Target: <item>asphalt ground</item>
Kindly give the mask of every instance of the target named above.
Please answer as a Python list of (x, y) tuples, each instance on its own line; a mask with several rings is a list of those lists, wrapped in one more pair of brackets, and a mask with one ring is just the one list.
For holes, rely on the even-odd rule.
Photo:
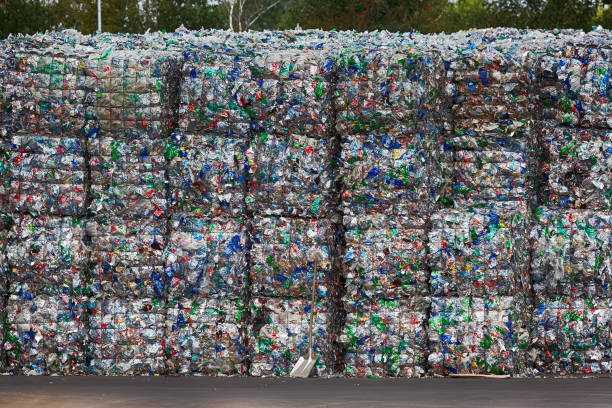
[(48, 377), (0, 376), (0, 407), (68, 408), (77, 407), (238, 407), (335, 407), (382, 407), (450, 407), (455, 408), (472, 407), (570, 407), (574, 408), (593, 407), (612, 407), (612, 378), (489, 379), (475, 378), (393, 379), (315, 379), (209, 377)]

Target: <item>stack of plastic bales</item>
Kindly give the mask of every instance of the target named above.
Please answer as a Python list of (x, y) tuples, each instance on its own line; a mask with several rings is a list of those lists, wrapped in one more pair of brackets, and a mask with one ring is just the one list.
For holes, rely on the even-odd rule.
[(610, 111), (612, 61), (609, 34), (594, 32), (584, 38), (562, 37), (540, 58), (539, 85), (537, 95), (542, 105), (539, 127), (539, 142), (542, 158), (538, 175), (540, 182), (539, 196), (542, 206), (537, 211), (537, 222), (532, 231), (533, 247), (532, 277), (536, 304), (532, 333), (531, 361), (534, 374), (608, 374), (612, 371), (610, 282), (612, 278), (612, 217), (610, 213), (612, 202), (612, 123)]
[(504, 374), (522, 373), (525, 366), (525, 349), (528, 343), (529, 262), (528, 231), (533, 184), (529, 170), (533, 165), (533, 149), (531, 125), (531, 62), (521, 47), (527, 47), (528, 42), (520, 42), (509, 33), (492, 31), (458, 39), (466, 50), (449, 59), (446, 90), (450, 99), (454, 126), (447, 143), (453, 155), (452, 200), (456, 210), (441, 210), (433, 215), (428, 243), (430, 254), (432, 305), (429, 327), (430, 354), (428, 358), (431, 374), (461, 373), (481, 373)]
[(437, 53), (424, 51), (406, 45), (402, 47), (349, 53), (340, 60), (336, 94), (337, 128), (342, 140), (342, 201), (345, 253), (343, 265), (345, 289), (342, 305), (346, 315), (342, 338), (345, 350), (344, 373), (353, 376), (419, 376), (425, 373), (427, 311), (430, 305), (427, 263), (427, 239), (428, 217), (438, 193), (440, 179), (436, 173), (440, 155), (439, 130), (430, 108), (440, 103), (441, 78), (444, 74), (442, 62)]
[(171, 104), (174, 80), (173, 75), (177, 74), (177, 58), (168, 52), (101, 49), (92, 68), (95, 79), (95, 124), (87, 132), (88, 157), (91, 174), (89, 217), (87, 227), (91, 248), (91, 275), (87, 283), (96, 312), (90, 319), (91, 372), (98, 374), (145, 374), (165, 372), (163, 342), (165, 334), (164, 257), (168, 214), (165, 149), (171, 124)]
[(2, 144), (2, 211), (6, 213), (2, 236), (3, 304), (2, 322), (4, 337), (3, 358), (9, 372), (30, 374), (83, 373), (86, 369), (85, 299), (82, 291), (87, 255), (82, 218), (85, 209), (86, 177), (84, 130), (87, 126), (89, 110), (89, 98), (93, 90), (87, 65), (92, 53), (92, 47), (69, 43), (65, 38), (48, 39), (43, 36), (14, 38), (2, 44), (3, 51), (1, 96), (2, 106), (0, 137)]
[(247, 286), (247, 256), (248, 246), (246, 218), (244, 214), (244, 161), (250, 118), (247, 113), (252, 105), (246, 99), (255, 92), (247, 57), (198, 50), (184, 54), (178, 113), (178, 126), (170, 141), (167, 151), (169, 184), (172, 215), (165, 258), (168, 295), (166, 327), (167, 333), (166, 349), (169, 373), (218, 375), (244, 374), (246, 369), (243, 325), (246, 317), (244, 300)]
[(324, 51), (313, 51), (306, 54), (280, 46), (266, 51), (263, 56), (264, 66), (255, 65), (252, 69), (261, 88), (255, 95), (261, 106), (261, 116), (251, 124), (252, 135), (247, 153), (248, 173), (246, 203), (252, 218), (252, 243), (250, 261), (250, 320), (247, 326), (247, 344), (250, 362), (249, 375), (287, 375), (301, 355), (306, 355), (308, 348), (308, 328), (314, 273), (317, 275), (313, 346), (316, 357), (315, 375), (325, 375), (333, 372), (334, 354), (330, 346), (335, 333), (332, 325), (334, 281), (331, 273), (336, 231), (335, 212), (335, 180), (334, 159), (338, 147), (333, 128), (333, 111), (331, 107), (331, 80), (336, 64)]

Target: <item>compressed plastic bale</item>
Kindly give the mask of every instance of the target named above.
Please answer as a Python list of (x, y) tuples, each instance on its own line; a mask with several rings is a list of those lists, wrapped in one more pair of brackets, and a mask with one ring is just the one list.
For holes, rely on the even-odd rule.
[(94, 309), (93, 314), (89, 319), (89, 331), (90, 363), (88, 369), (89, 373), (97, 375), (145, 375), (164, 374), (166, 370), (164, 349), (166, 317), (164, 301), (153, 298), (146, 298), (113, 297), (99, 300), (91, 305)]
[(457, 120), (454, 131), (448, 141), (453, 157), (452, 172), (454, 200), (457, 206), (463, 206), (475, 204), (485, 201), (513, 201), (521, 199), (532, 203), (535, 199), (535, 181), (533, 175), (535, 165), (536, 137), (528, 122), (506, 120), (497, 122), (470, 120)]
[(334, 85), (332, 81), (335, 70), (335, 62), (333, 57), (327, 56), (320, 52), (305, 53), (292, 51), (272, 51), (266, 54), (263, 75), (260, 88), (263, 111), (265, 117), (263, 125), (266, 132), (307, 134), (311, 137), (328, 138), (334, 126), (333, 117), (332, 89)]
[(604, 53), (599, 53), (597, 47), (577, 47), (572, 52), (559, 55), (549, 55), (541, 57), (539, 68), (540, 85), (537, 91), (542, 108), (541, 118), (554, 120), (558, 124), (566, 124), (579, 126), (608, 128), (612, 127), (612, 122), (609, 117), (610, 108), (609, 101), (612, 87), (608, 79), (611, 68), (610, 56)]
[(531, 332), (531, 342), (529, 350), (529, 360), (533, 374), (578, 375), (595, 375), (608, 374), (612, 371), (611, 334), (611, 326), (612, 318), (609, 300), (577, 296), (575, 297), (555, 297), (541, 301), (534, 310)]
[(530, 311), (524, 296), (520, 295), (515, 297), (507, 296), (494, 296), (482, 298), (474, 297), (432, 297), (431, 314), (429, 318), (428, 335), (430, 345), (428, 359), (431, 374), (521, 374), (525, 371), (527, 357), (526, 350), (529, 340), (528, 320)]
[(395, 300), (383, 299), (360, 301), (344, 300), (344, 308), (346, 315), (346, 321), (340, 339), (346, 350), (344, 360), (345, 374), (349, 376), (364, 377), (419, 377), (425, 375), (425, 369), (427, 349), (427, 335), (426, 328), (427, 312), (430, 302), (428, 298), (415, 297), (408, 299), (399, 299)]
[(209, 219), (188, 214), (175, 214), (172, 220), (171, 229), (167, 246), (165, 250), (165, 274), (169, 294), (181, 296), (238, 297), (244, 296), (247, 284), (247, 228), (245, 220), (226, 218)]
[[(250, 276), (250, 292), (257, 296), (282, 296), (309, 297), (311, 293), (312, 281), (316, 269), (317, 275), (317, 297), (322, 298), (328, 297), (333, 284), (333, 279), (330, 266), (335, 234), (335, 225), (328, 219), (323, 220), (277, 217), (255, 217), (252, 222), (253, 233), (250, 256), (251, 261)], [(324, 260), (317, 260), (311, 259), (311, 251), (320, 251)]]
[[(300, 357), (308, 353), (309, 316), (311, 305), (310, 300), (255, 297), (250, 301), (250, 312), (251, 320), (247, 324), (247, 350), (251, 363), (248, 375), (255, 376), (287, 376)], [(329, 344), (331, 339), (329, 306), (326, 301), (318, 298), (315, 307), (315, 316), (313, 324), (313, 350), (316, 360), (312, 375), (319, 376), (330, 375), (332, 357)]]
[(36, 217), (26, 214), (13, 217), (13, 223), (7, 233), (7, 241), (4, 250), (7, 269), (7, 278), (11, 293), (16, 293), (19, 287), (27, 283), (31, 295), (69, 295), (80, 296), (84, 287), (84, 281), (89, 253), (89, 249), (85, 241), (85, 224), (82, 219), (74, 218), (50, 217)]
[(197, 209), (208, 216), (233, 215), (238, 215), (243, 212), (244, 189), (245, 181), (244, 166), (247, 137), (245, 133), (224, 133), (220, 134), (174, 134), (170, 143), (168, 171), (169, 192), (172, 206), (176, 210)]
[(440, 211), (432, 215), (432, 225), (428, 235), (429, 262), (431, 273), (430, 280), (431, 294), (437, 296), (460, 296), (511, 295), (521, 293), (530, 288), (529, 273), (529, 214), (526, 207), (520, 203), (507, 202), (462, 211), (454, 210)]
[(346, 296), (350, 299), (358, 300), (365, 299), (393, 299), (402, 297), (425, 296), (429, 294), (429, 281), (427, 249), (427, 237), (425, 225), (412, 225), (410, 218), (386, 216), (381, 214), (364, 217), (344, 217), (345, 256), (344, 263), (346, 285)]
[(91, 280), (87, 283), (92, 296), (97, 298), (117, 296), (122, 297), (160, 297), (164, 295), (166, 286), (164, 274), (164, 251), (166, 247), (166, 222), (153, 219), (136, 219), (112, 217), (98, 217), (88, 220), (87, 227), (91, 250), (90, 260), (91, 268)]
[(178, 67), (178, 62), (176, 57), (169, 53), (152, 51), (135, 53), (137, 52), (119, 50), (115, 51), (107, 49), (97, 60), (92, 69), (96, 79), (95, 87), (96, 92), (95, 113), (101, 130), (114, 132), (123, 129), (130, 129), (152, 135), (160, 135), (169, 129), (171, 112), (170, 104), (172, 92), (174, 74)]
[(78, 216), (84, 214), (84, 209), (86, 189), (85, 185), (86, 173), (82, 139), (78, 135), (57, 137), (39, 136), (35, 134), (19, 134), (11, 137), (5, 148), (8, 165), (10, 169), (10, 180), (6, 188), (8, 199), (7, 208), (16, 211), (35, 213), (47, 215)]
[(592, 129), (581, 129), (561, 127), (555, 127), (545, 124), (540, 131), (539, 135), (543, 158), (540, 175), (542, 182), (541, 195), (541, 202), (559, 207), (570, 208), (586, 208), (596, 210), (609, 210), (612, 206), (612, 145), (612, 131), (604, 131)]
[(7, 56), (5, 69), (3, 73), (2, 99), (6, 105), (5, 129), (13, 133), (35, 134), (52, 137), (77, 135), (84, 125), (91, 111), (89, 107), (95, 84), (95, 79), (88, 68), (94, 55), (91, 47), (57, 47), (54, 51), (49, 48), (22, 47), (17, 42)]
[(418, 122), (425, 121), (428, 114), (426, 104), (435, 105), (435, 92), (430, 92), (437, 86), (435, 81), (428, 82), (428, 73), (435, 77), (442, 72), (441, 61), (434, 53), (424, 53), (414, 47), (406, 50), (387, 55), (381, 52), (352, 53), (344, 56), (338, 61), (338, 82), (336, 86), (335, 106), (337, 111), (336, 130), (341, 133), (363, 134), (375, 131), (384, 132), (392, 128), (394, 121)]
[(354, 213), (384, 212), (390, 214), (404, 215), (426, 213), (434, 202), (437, 186), (435, 173), (441, 154), (438, 150), (436, 136), (423, 129), (407, 129), (399, 127), (392, 132), (361, 135), (350, 135), (343, 137), (341, 156), (342, 165), (341, 172), (344, 189), (343, 194), (343, 210), (345, 214)]
[(245, 374), (246, 367), (245, 362), (246, 352), (244, 345), (242, 326), (244, 320), (246, 307), (241, 299), (195, 297), (172, 299), (167, 305), (165, 346), (167, 358), (166, 363), (169, 373), (177, 373), (183, 375), (201, 374), (206, 375), (234, 375)]
[(14, 374), (37, 375), (61, 374), (66, 375), (85, 374), (87, 366), (87, 345), (88, 339), (86, 330), (87, 308), (87, 298), (67, 295), (31, 295), (26, 283), (22, 289), (9, 297), (3, 322), (6, 332), (4, 347), (8, 371)]
[(612, 244), (612, 222), (609, 213), (584, 210), (565, 210), (541, 207), (536, 210), (536, 222), (530, 233), (533, 251), (531, 270), (534, 294), (541, 299), (554, 296), (585, 296), (605, 298), (610, 297), (610, 286), (612, 274)]
[(612, 112), (612, 84), (609, 77), (612, 73), (612, 54), (608, 51), (607, 53), (603, 52), (590, 56), (582, 84), (581, 104), (584, 110), (584, 114), (582, 123), (594, 127), (605, 128), (612, 129), (612, 120), (610, 116)]
[(261, 81), (256, 80), (263, 75), (263, 62), (248, 56), (240, 56), (221, 53), (187, 52), (184, 57), (181, 83), (179, 93), (178, 126), (181, 132), (190, 134), (210, 131), (214, 132), (223, 131), (245, 124), (247, 129), (250, 120), (260, 120), (263, 114), (260, 85)]
[(94, 214), (120, 216), (143, 217), (166, 217), (168, 202), (165, 170), (166, 162), (164, 155), (164, 140), (159, 138), (149, 138), (146, 134), (129, 131), (124, 131), (109, 133), (93, 130), (89, 135), (88, 139), (91, 173), (91, 191), (92, 199), (88, 209)]
[(247, 185), (246, 202), (248, 208), (256, 214), (261, 215), (320, 217), (331, 215), (334, 202), (335, 176), (333, 160), (334, 146), (330, 140), (320, 140), (295, 134), (283, 136), (263, 133), (254, 137), (246, 154), (248, 162), (249, 181)]

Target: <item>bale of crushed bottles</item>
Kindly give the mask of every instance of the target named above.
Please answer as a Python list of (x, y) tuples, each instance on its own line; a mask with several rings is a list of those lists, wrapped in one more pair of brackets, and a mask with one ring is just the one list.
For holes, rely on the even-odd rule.
[(586, 210), (575, 210), (541, 207), (536, 210), (536, 222), (531, 231), (532, 248), (533, 252), (531, 271), (534, 295), (540, 300), (562, 296), (579, 296), (606, 299), (610, 297), (610, 287), (612, 276), (612, 219), (610, 213)]
[(533, 193), (534, 182), (530, 170), (534, 165), (535, 146), (531, 122), (534, 105), (530, 92), (533, 81), (534, 61), (525, 59), (524, 54), (515, 54), (513, 49), (501, 46), (474, 50), (468, 56), (460, 57), (449, 62), (448, 77), (446, 92), (450, 100), (454, 122), (453, 132), (449, 136), (448, 144), (452, 150), (454, 175), (453, 180), (455, 202), (459, 207), (484, 201), (511, 201), (527, 197), (528, 203)]
[(528, 210), (524, 204), (515, 202), (501, 202), (496, 204), (463, 210), (447, 210), (434, 213), (431, 220), (431, 229), (428, 233), (428, 242), (431, 274), (430, 281), (431, 293), (435, 296), (499, 296), (510, 296), (530, 290), (529, 269), (529, 231), (530, 219)]
[(165, 179), (166, 163), (163, 152), (164, 144), (163, 138), (126, 129), (106, 132), (94, 128), (89, 133), (88, 144), (90, 158), (91, 178), (91, 202), (89, 206), (89, 211), (94, 214), (101, 215), (135, 217), (141, 218), (166, 217), (167, 207), (167, 188)]
[(247, 265), (246, 261), (247, 245), (247, 226), (245, 220), (226, 218), (210, 219), (188, 214), (174, 214), (171, 223), (168, 244), (165, 248), (165, 276), (169, 295), (181, 297), (199, 296), (210, 297), (229, 297), (242, 298), (246, 295), (247, 283)]
[(6, 209), (44, 215), (82, 216), (84, 212), (86, 189), (85, 183), (86, 173), (84, 133), (91, 116), (91, 103), (94, 85), (88, 66), (92, 62), (93, 55), (91, 47), (70, 47), (63, 45), (52, 48), (29, 48), (18, 42), (5, 44), (4, 64), (0, 99), (3, 103), (2, 131), (3, 169), (0, 173), (7, 177), (3, 183)]
[(612, 128), (610, 100), (612, 93), (612, 85), (608, 79), (612, 70), (611, 60), (612, 56), (609, 46), (609, 39), (603, 35), (598, 38), (596, 34), (582, 44), (584, 39), (579, 38), (566, 41), (558, 41), (549, 47), (546, 54), (541, 56), (538, 61), (538, 76), (539, 86), (536, 91), (540, 106), (539, 115), (542, 119), (551, 120), (558, 125), (563, 124), (579, 127)]
[(540, 166), (541, 197), (540, 201), (546, 205), (564, 208), (586, 208), (594, 210), (611, 210), (612, 203), (612, 130), (584, 129), (554, 126), (549, 122), (542, 122), (539, 131), (539, 142), (542, 153), (542, 162)]
[[(308, 354), (308, 344), (309, 322), (311, 299), (262, 297), (252, 297), (250, 304), (250, 320), (247, 324), (247, 350), (250, 361), (249, 375), (256, 376), (284, 376), (288, 375), (299, 358)], [(313, 337), (313, 351), (317, 360), (314, 369), (313, 375), (318, 376), (331, 375), (333, 356), (329, 346), (333, 323), (330, 319), (331, 313), (329, 300), (318, 297), (314, 308)]]
[(341, 134), (367, 134), (374, 131), (384, 133), (397, 126), (398, 122), (411, 123), (423, 123), (428, 115), (426, 104), (430, 104), (432, 96), (431, 86), (437, 82), (427, 74), (440, 75), (443, 71), (440, 58), (437, 54), (423, 51), (415, 47), (407, 47), (403, 49), (349, 51), (338, 60), (338, 76), (334, 103), (337, 114), (336, 129)]
[(97, 298), (134, 296), (139, 297), (162, 297), (165, 291), (166, 281), (164, 275), (164, 251), (167, 244), (166, 227), (165, 223), (154, 219), (136, 219), (121, 217), (113, 217), (99, 216), (87, 220), (87, 228), (91, 251), (90, 260), (91, 264), (91, 276), (88, 282), (89, 290), (92, 296)]
[(168, 373), (172, 374), (191, 375), (197, 374), (208, 375), (230, 375), (245, 374), (246, 370), (243, 325), (245, 324), (246, 308), (241, 298), (210, 298), (202, 296), (169, 299), (166, 315), (166, 336), (164, 340), (167, 358), (166, 362)]
[(19, 293), (26, 284), (30, 296), (45, 295), (51, 296), (68, 295), (74, 295), (79, 296), (83, 294), (85, 276), (89, 253), (89, 249), (85, 241), (85, 222), (81, 219), (68, 217), (40, 216), (34, 216), (27, 214), (14, 216), (10, 229), (6, 232), (7, 240), (3, 249), (6, 265), (6, 275), (9, 293)]
[(443, 102), (440, 90), (444, 73), (441, 60), (437, 54), (410, 48), (406, 50), (396, 50), (348, 53), (338, 61), (338, 79), (336, 89), (335, 108), (337, 112), (336, 128), (341, 140), (342, 209), (345, 215), (383, 212), (388, 214), (417, 216), (426, 213), (435, 200), (444, 181), (442, 175), (438, 170), (444, 150), (440, 143), (440, 129), (444, 123), (434, 123), (433, 106)]
[(335, 208), (335, 173), (334, 169), (335, 143), (330, 139), (318, 139), (306, 134), (277, 134), (263, 132), (252, 137), (246, 155), (249, 178), (247, 185), (246, 202), (248, 207), (254, 214), (276, 216), (322, 217), (333, 215)]
[[(319, 299), (329, 297), (333, 284), (330, 268), (334, 246), (335, 232), (335, 223), (328, 219), (313, 219), (278, 217), (263, 217), (255, 216), (252, 221), (252, 236), (250, 280), (250, 291), (254, 296), (293, 297), (300, 297), (309, 298), (312, 290), (312, 281), (315, 271), (317, 275), (317, 295)], [(311, 251), (320, 251), (325, 261), (309, 259)]]
[(190, 51), (185, 53), (182, 63), (182, 74), (179, 94), (178, 113), (178, 134), (193, 135), (207, 133), (231, 133), (242, 134), (241, 130), (248, 130), (251, 126), (251, 120), (258, 121), (262, 116), (263, 109), (261, 99), (260, 80), (263, 70), (263, 59), (252, 56), (247, 51), (242, 55), (224, 52)]
[(339, 341), (344, 344), (346, 353), (344, 357), (345, 375), (363, 377), (417, 377), (425, 375), (427, 348), (427, 311), (430, 305), (430, 299), (416, 296), (411, 298), (344, 301), (346, 320)]
[(90, 362), (88, 372), (95, 375), (150, 375), (166, 373), (166, 360), (164, 350), (164, 344), (166, 337), (166, 311), (165, 302), (157, 298), (135, 297), (122, 296), (102, 298), (90, 301), (92, 310), (88, 321), (89, 355)]
[(526, 351), (529, 341), (529, 326), (530, 308), (527, 301), (523, 295), (515, 296), (495, 296), (483, 297), (461, 296), (432, 298), (432, 303), (428, 326), (429, 349), (428, 362), (431, 374), (521, 374), (525, 371), (527, 359)]
[(239, 134), (229, 130), (227, 132), (184, 134), (177, 133), (173, 134), (166, 149), (166, 155), (168, 160), (167, 171), (170, 200), (173, 212), (192, 211), (211, 217), (226, 215), (237, 216), (243, 213), (244, 190), (245, 180), (245, 169), (244, 165), (248, 135), (247, 131), (242, 130)]
[(50, 295), (37, 293), (29, 287), (28, 283), (24, 283), (9, 297), (2, 323), (5, 328), (4, 355), (7, 362), (7, 371), (13, 374), (40, 375), (58, 374), (63, 375), (81, 375), (87, 373), (87, 352), (88, 336), (86, 328), (86, 322), (88, 318), (86, 298), (69, 294)]
[(550, 297), (536, 304), (533, 315), (533, 322), (529, 355), (530, 368), (533, 374), (578, 375), (593, 375), (610, 374), (612, 369), (612, 347), (611, 336), (612, 322), (611, 305), (609, 299), (596, 299), (579, 293), (574, 296), (567, 296)]
[(382, 214), (372, 214), (361, 217), (344, 217), (345, 239), (344, 271), (345, 279), (346, 297), (353, 300), (368, 299), (393, 299), (404, 297), (427, 296), (429, 292), (429, 281), (427, 247), (427, 235), (425, 224), (413, 223), (413, 219)]
[(330, 139), (334, 124), (333, 99), (334, 75), (336, 71), (335, 55), (331, 54), (325, 50), (315, 50), (305, 53), (300, 50), (292, 49), (270, 50), (264, 53), (264, 65), (263, 70), (259, 75), (252, 69), (254, 76), (260, 80), (260, 95), (263, 115), (258, 119), (263, 119), (259, 129), (269, 134), (286, 135), (296, 134), (305, 135), (317, 139)]

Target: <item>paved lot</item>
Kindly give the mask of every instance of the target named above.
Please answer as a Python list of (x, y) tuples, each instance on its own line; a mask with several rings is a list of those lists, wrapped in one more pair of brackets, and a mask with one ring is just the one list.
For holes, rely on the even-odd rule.
[(454, 408), (471, 407), (553, 407), (557, 408), (612, 407), (612, 378), (588, 379), (436, 379), (412, 380), (390, 379), (381, 380), (369, 379), (312, 379), (302, 380), (241, 378), (175, 377), (12, 377), (2, 376), (0, 380), (0, 407), (88, 407), (264, 407), (268, 408), (285, 407), (349, 407), (354, 408), (369, 407), (450, 407)]

